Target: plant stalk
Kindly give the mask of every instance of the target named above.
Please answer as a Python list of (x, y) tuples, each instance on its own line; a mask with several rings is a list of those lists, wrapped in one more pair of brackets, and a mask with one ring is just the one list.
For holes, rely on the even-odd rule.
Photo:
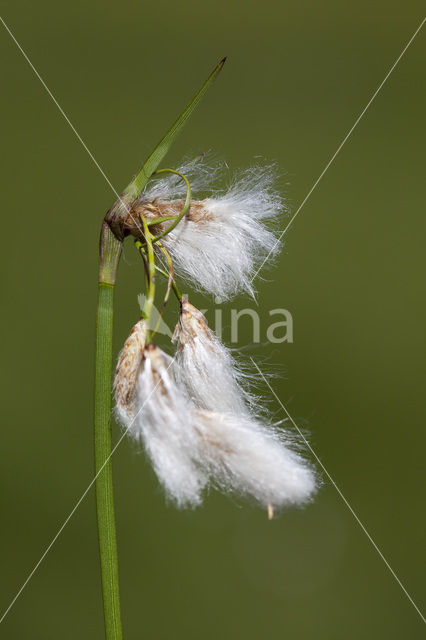
[[(116, 273), (121, 253), (123, 240), (129, 231), (127, 224), (133, 200), (140, 195), (152, 175), (168, 151), (176, 137), (224, 65), (225, 57), (216, 67), (172, 126), (159, 142), (138, 173), (107, 213), (102, 226), (100, 242), (99, 273), (99, 286), (96, 333), (95, 394), (95, 462), (97, 515), (106, 637), (107, 640), (122, 640), (116, 535), (115, 525), (111, 455), (111, 426), (110, 422), (112, 365), (113, 298)], [(155, 286), (155, 266), (151, 236), (146, 221), (144, 221), (148, 253), (148, 273), (149, 277), (148, 302), (148, 317), (152, 308)], [(190, 207), (190, 188), (186, 178), (173, 170), (187, 182), (188, 193), (186, 203), (179, 217), (175, 218), (166, 233), (173, 228)], [(162, 237), (164, 233), (158, 236), (155, 241)]]
[(175, 174), (179, 176), (185, 183), (187, 188), (187, 192), (185, 202), (183, 207), (181, 211), (178, 216), (174, 217), (172, 224), (168, 228), (158, 235), (152, 238), (152, 242), (155, 243), (160, 239), (165, 236), (176, 227), (186, 214), (190, 208), (191, 196), (191, 189), (190, 184), (187, 178), (181, 173), (175, 170), (169, 169), (156, 170), (155, 174), (160, 174), (165, 172)]
[(97, 515), (105, 627), (106, 640), (122, 640), (117, 550), (114, 508), (111, 450), (111, 425), (110, 420), (111, 406), (113, 308), (113, 298), (116, 272), (121, 253), (122, 244), (111, 231), (105, 222), (102, 227), (100, 243), (99, 282), (96, 333), (95, 394), (95, 466)]
[[(143, 216), (139, 216), (143, 225), (143, 229), (146, 241), (147, 247), (148, 276), (147, 293), (142, 312), (142, 314), (146, 321), (148, 328), (150, 325), (150, 318), (154, 302), (155, 294), (155, 273), (156, 269), (154, 252), (152, 244), (152, 235), (149, 230), (146, 220)], [(151, 333), (147, 335), (146, 344), (150, 343), (152, 331)]]

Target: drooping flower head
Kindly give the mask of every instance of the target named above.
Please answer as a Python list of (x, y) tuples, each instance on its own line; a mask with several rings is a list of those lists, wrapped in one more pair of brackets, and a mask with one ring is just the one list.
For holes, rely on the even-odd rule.
[[(177, 273), (182, 274), (194, 287), (220, 297), (225, 300), (240, 292), (245, 291), (254, 296), (252, 279), (258, 267), (268, 255), (268, 262), (279, 251), (280, 243), (274, 233), (279, 219), (285, 208), (283, 199), (275, 188), (277, 174), (275, 166), (255, 166), (236, 174), (230, 181), (227, 191), (222, 194), (214, 192), (211, 188), (211, 181), (227, 171), (225, 165), (207, 166), (194, 163), (179, 167), (179, 172), (186, 175), (191, 182), (193, 193), (211, 191), (211, 196), (201, 199), (193, 198), (188, 212), (180, 224), (164, 238), (164, 245), (171, 255)], [(182, 198), (184, 191), (181, 184), (173, 176), (153, 182), (134, 205), (134, 210), (150, 219), (178, 214), (184, 203)], [(165, 222), (152, 230), (161, 231), (168, 226)]]
[[(290, 435), (279, 425), (273, 425), (256, 405), (258, 401), (247, 389), (247, 377), (231, 353), (210, 330), (203, 314), (179, 293), (175, 281), (175, 268), (196, 287), (225, 298), (243, 290), (253, 295), (252, 280), (260, 260), (277, 251), (279, 244), (270, 226), (283, 209), (283, 201), (274, 188), (275, 173), (272, 167), (256, 167), (239, 174), (232, 180), (227, 192), (221, 196), (211, 190), (211, 182), (223, 168), (190, 163), (176, 171), (167, 169), (174, 177), (156, 181), (133, 203), (128, 232), (135, 233), (139, 250), (144, 261), (147, 284), (147, 292), (142, 313), (144, 319), (135, 325), (119, 357), (114, 384), (117, 416), (131, 437), (143, 446), (168, 497), (180, 507), (200, 505), (208, 488), (216, 488), (227, 494), (251, 499), (268, 511), (268, 516), (291, 504), (298, 505), (310, 500), (316, 489), (315, 473), (295, 448)], [(159, 322), (151, 329), (151, 324), (157, 272), (168, 277), (167, 291), (159, 315), (159, 321), (172, 287), (180, 302), (180, 315), (173, 337), (177, 345), (175, 358), (168, 356), (152, 342)], [(191, 200), (191, 191), (210, 189), (210, 196)], [(185, 182), (186, 200), (180, 183), (175, 180), (175, 173)], [(138, 216), (143, 228), (137, 223)]]
[[(244, 398), (244, 394), (234, 376), (232, 361), (228, 360), (225, 348), (206, 356), (207, 352), (217, 340), (207, 327), (204, 316), (187, 301), (182, 301), (185, 311), (181, 313), (178, 355), (174, 360), (152, 344), (143, 348), (135, 386), (127, 409), (122, 407), (118, 414), (123, 425), (136, 441), (142, 443), (168, 498), (175, 502), (178, 507), (197, 506), (201, 504), (205, 490), (210, 486), (237, 497), (249, 498), (267, 510), (269, 515), (289, 505), (299, 505), (309, 500), (315, 491), (315, 474), (299, 453), (294, 451), (284, 429), (263, 423), (252, 413)], [(119, 364), (116, 373), (115, 389), (122, 376)], [(181, 359), (179, 354), (185, 351), (187, 344), (191, 346)], [(183, 314), (191, 314), (191, 318), (181, 319)], [(211, 372), (205, 367), (212, 362)]]
[(247, 415), (206, 411), (197, 411), (196, 424), (203, 441), (203, 464), (209, 471), (212, 483), (222, 491), (233, 495), (251, 499), (272, 513), (290, 505), (299, 505), (308, 501), (316, 491), (315, 474), (299, 454), (290, 448), (283, 431), (270, 425), (266, 426), (259, 421)]
[(174, 380), (171, 365), (171, 358), (155, 345), (151, 344), (144, 348), (134, 393), (134, 399), (131, 412), (120, 412), (119, 419), (132, 438), (143, 446), (168, 497), (180, 507), (195, 506), (201, 503), (201, 493), (208, 480), (201, 466), (196, 465), (194, 453), (198, 445), (198, 438), (193, 429), (193, 416), (191, 404), (179, 390)]
[(243, 387), (244, 375), (237, 365), (229, 350), (225, 347), (208, 326), (205, 316), (185, 298), (182, 298), (179, 320), (174, 332), (172, 340), (177, 342), (176, 364), (175, 369), (177, 378), (182, 384), (197, 407), (215, 411), (219, 407), (224, 411), (243, 413), (247, 412), (247, 402), (251, 401), (251, 396)]

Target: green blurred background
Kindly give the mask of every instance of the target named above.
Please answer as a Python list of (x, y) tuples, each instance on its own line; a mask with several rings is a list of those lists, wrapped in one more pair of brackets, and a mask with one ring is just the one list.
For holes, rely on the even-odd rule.
[[(425, 406), (422, 379), (426, 312), (422, 274), (424, 258), (425, 35), (422, 30), (294, 222), (278, 265), (266, 273), (258, 297), (264, 337), (271, 308), (286, 307), (294, 317), (294, 344), (252, 345), (250, 323), (241, 321), (239, 346), (268, 367), (282, 367), (285, 375), (272, 384), (294, 418), (312, 432), (312, 446), (419, 607), (424, 597), (423, 429)], [(17, 2), (5, 1), (2, 15), (116, 188), (121, 190), (216, 62), (228, 54), (228, 64), (168, 156), (167, 167), (187, 154), (214, 148), (233, 167), (246, 167), (256, 155), (277, 161), (286, 174), (281, 183), (295, 211), (421, 21), (423, 2), (388, 2), (198, 2)], [(5, 609), (92, 478), (93, 357), (98, 233), (103, 214), (113, 201), (113, 193), (4, 29), (0, 31), (3, 78), (1, 99), (3, 246), (1, 253), (2, 295), (2, 543), (1, 610)], [(114, 457), (117, 521), (125, 639), (246, 638), (336, 639), (423, 638), (423, 622), (327, 478), (313, 506), (288, 512), (271, 524), (263, 512), (213, 493), (196, 512), (179, 512), (167, 506), (147, 461), (124, 440)], [(78, 509), (1, 626), (1, 638), (41, 640), (103, 638), (103, 626), (93, 489)], [(138, 312), (136, 296), (142, 289), (142, 269), (130, 241), (120, 268), (116, 300), (115, 350), (119, 348)], [(193, 301), (213, 315), (214, 304), (198, 294)], [(242, 296), (231, 304), (236, 309), (254, 305)], [(223, 317), (228, 319), (231, 305), (224, 306)]]

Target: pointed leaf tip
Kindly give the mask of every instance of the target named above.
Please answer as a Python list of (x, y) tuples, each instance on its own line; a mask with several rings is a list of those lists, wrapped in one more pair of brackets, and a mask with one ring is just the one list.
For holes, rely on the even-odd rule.
[(225, 56), (217, 65), (191, 100), (165, 135), (160, 141), (147, 159), (139, 172), (123, 193), (123, 199), (128, 202), (132, 200), (140, 194), (151, 176), (157, 168), (186, 122), (202, 98), (221, 70), (226, 60)]

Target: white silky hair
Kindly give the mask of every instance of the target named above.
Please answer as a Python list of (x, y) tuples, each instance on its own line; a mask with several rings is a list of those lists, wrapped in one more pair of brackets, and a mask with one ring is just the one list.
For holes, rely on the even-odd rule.
[[(203, 193), (207, 190), (212, 191), (211, 185), (221, 176), (226, 168), (225, 163), (221, 162), (216, 158), (212, 158), (212, 154), (208, 154), (209, 161), (206, 160), (206, 154), (200, 156), (195, 158), (184, 158), (176, 171), (184, 175), (190, 183), (192, 195), (198, 192)], [(149, 181), (140, 199), (145, 202), (156, 200), (166, 201), (181, 198), (185, 198), (187, 191), (186, 183), (177, 175), (172, 173), (166, 173)]]
[[(225, 300), (243, 290), (254, 296), (253, 276), (266, 257), (271, 260), (280, 249), (280, 244), (274, 232), (278, 219), (286, 207), (283, 199), (274, 186), (277, 176), (276, 165), (255, 166), (235, 174), (226, 192), (221, 195), (211, 190), (211, 185), (226, 169), (225, 165), (211, 165), (200, 163), (186, 163), (178, 170), (187, 176), (191, 184), (193, 200), (198, 190), (210, 190), (214, 195), (196, 203), (203, 205), (204, 219), (195, 221), (186, 216), (162, 241), (172, 257), (177, 273), (180, 273), (199, 289), (217, 296)], [(174, 177), (152, 182), (142, 197), (144, 202), (154, 198), (163, 203), (182, 196), (186, 193), (185, 185)]]
[(291, 504), (299, 505), (310, 499), (315, 490), (315, 476), (301, 456), (290, 448), (283, 431), (263, 424), (248, 414), (239, 414), (198, 409), (173, 377), (173, 360), (157, 347), (150, 345), (144, 349), (142, 364), (139, 369), (131, 410), (118, 414), (123, 425), (133, 439), (142, 444), (167, 495), (179, 508), (200, 506), (204, 492), (211, 485), (225, 493), (251, 499), (263, 507), (277, 511)]
[(245, 416), (198, 410), (196, 424), (204, 444), (202, 449), (204, 467), (209, 470), (210, 477), (214, 484), (224, 492), (254, 499), (260, 506), (277, 511), (289, 505), (300, 505), (310, 500), (316, 489), (315, 474), (299, 454), (290, 448), (284, 437), (284, 432), (271, 426), (265, 426), (249, 416)]
[(137, 441), (143, 444), (145, 450), (152, 463), (154, 470), (168, 497), (174, 501), (178, 507), (196, 506), (202, 503), (202, 491), (209, 480), (205, 470), (197, 464), (194, 454), (198, 445), (198, 438), (193, 428), (193, 411), (190, 403), (174, 381), (171, 370), (171, 358), (158, 348), (151, 345), (145, 349), (143, 365), (140, 370), (136, 391), (138, 409), (129, 428), (130, 435)]
[(216, 411), (233, 412), (237, 414), (244, 414), (249, 412), (248, 405), (253, 404), (255, 399), (242, 385), (246, 376), (238, 366), (229, 349), (225, 347), (208, 326), (205, 316), (185, 298), (182, 298), (180, 316), (173, 335), (173, 341), (177, 341), (177, 350), (174, 369), (176, 378), (180, 384), (184, 386), (191, 399), (198, 408)]
[(200, 464), (209, 471), (210, 481), (224, 492), (253, 498), (261, 506), (278, 510), (289, 504), (300, 504), (308, 500), (315, 491), (315, 474), (294, 449), (296, 444), (284, 430), (270, 425), (265, 425), (253, 413), (254, 398), (242, 386), (244, 375), (237, 366), (231, 354), (208, 327), (205, 316), (183, 297), (180, 318), (175, 330), (174, 337), (178, 344), (174, 367), (176, 379), (184, 386), (198, 409), (195, 414), (195, 428), (201, 436)]

